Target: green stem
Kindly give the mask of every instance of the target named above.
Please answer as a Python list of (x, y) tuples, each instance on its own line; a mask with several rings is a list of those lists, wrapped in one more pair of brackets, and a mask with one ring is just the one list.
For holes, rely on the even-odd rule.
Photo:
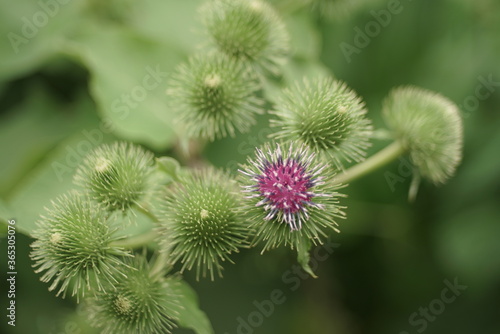
[(383, 149), (375, 154), (364, 161), (348, 169), (343, 173), (337, 176), (334, 181), (345, 184), (351, 182), (391, 162), (397, 158), (401, 155), (406, 151), (402, 144), (396, 140), (388, 146)]
[(167, 271), (171, 268), (172, 264), (169, 261), (169, 255), (168, 253), (164, 251), (160, 251), (157, 256), (153, 265), (150, 271), (150, 276), (154, 277), (158, 274), (162, 273), (165, 269)]
[(128, 238), (115, 241), (110, 244), (110, 246), (114, 247), (118, 247), (132, 249), (141, 247), (150, 243), (155, 239), (157, 235), (155, 231), (153, 230), (149, 230), (149, 231), (142, 234), (133, 236)]
[(153, 222), (158, 223), (159, 221), (158, 217), (152, 213), (152, 212), (146, 205), (142, 204), (139, 204), (135, 205), (135, 207), (138, 211), (142, 213), (152, 220)]
[[(146, 245), (150, 243), (155, 239), (157, 234), (154, 230), (150, 230), (146, 232), (139, 235), (135, 235), (130, 237), (112, 242), (111, 246), (115, 247), (119, 247), (131, 249), (138, 248)], [(140, 212), (149, 218), (155, 223), (159, 223), (159, 220), (157, 216), (153, 214), (151, 210), (147, 208), (147, 206), (143, 204), (136, 204), (134, 207)]]

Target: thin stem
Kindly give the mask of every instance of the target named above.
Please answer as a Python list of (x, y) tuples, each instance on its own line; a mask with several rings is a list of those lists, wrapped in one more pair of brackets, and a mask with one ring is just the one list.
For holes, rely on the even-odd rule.
[(153, 230), (149, 230), (149, 231), (142, 234), (133, 236), (128, 238), (115, 241), (110, 244), (110, 246), (114, 247), (118, 247), (132, 249), (141, 247), (150, 243), (155, 239), (157, 235), (155, 231)]
[(167, 271), (171, 268), (172, 264), (169, 261), (169, 255), (167, 252), (163, 251), (159, 251), (154, 263), (150, 271), (150, 276), (154, 277), (158, 274), (162, 273), (165, 269)]
[(158, 223), (159, 221), (159, 220), (157, 216), (153, 214), (151, 210), (147, 208), (147, 206), (143, 204), (136, 204), (134, 207), (140, 212), (142, 213), (151, 219), (153, 222)]
[(337, 176), (334, 180), (340, 183), (348, 183), (361, 177), (389, 163), (397, 158), (401, 155), (406, 151), (401, 142), (396, 140), (388, 146), (383, 149), (375, 154), (364, 161), (348, 169), (343, 173)]
[[(146, 245), (150, 243), (155, 239), (157, 235), (155, 231), (152, 229), (144, 233), (115, 241), (109, 244), (114, 247), (119, 247), (131, 249), (138, 248)], [(153, 214), (151, 210), (147, 208), (146, 204), (136, 204), (134, 207), (140, 212), (145, 215), (149, 218), (155, 223), (159, 223), (159, 220), (157, 216)]]

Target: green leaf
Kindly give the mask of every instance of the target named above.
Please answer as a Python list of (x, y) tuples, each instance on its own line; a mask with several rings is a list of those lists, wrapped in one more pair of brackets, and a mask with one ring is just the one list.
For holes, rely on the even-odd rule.
[(85, 148), (90, 149), (94, 146), (81, 134), (77, 134), (64, 141), (54, 150), (50, 152), (44, 160), (25, 177), (22, 184), (16, 188), (9, 200), (9, 204), (12, 209), (11, 213), (16, 220), (20, 231), (29, 235), (36, 227), (35, 223), (43, 212), (45, 207), (49, 207), (52, 200), (58, 196), (74, 188), (72, 181), (73, 174), (76, 168), (87, 152)]
[(183, 58), (180, 51), (165, 43), (159, 43), (125, 27), (113, 26), (100, 26), (96, 23), (82, 28), (82, 32), (75, 43), (71, 45), (70, 53), (84, 63), (91, 73), (90, 89), (103, 119), (110, 122), (113, 126), (114, 133), (123, 138), (131, 141), (143, 143), (156, 150), (163, 150), (170, 147), (175, 137), (172, 113), (169, 108), (165, 90), (169, 74), (173, 69)]
[(163, 44), (170, 45), (188, 54), (196, 52), (198, 47), (204, 43), (206, 36), (203, 32), (204, 27), (202, 25), (198, 13), (198, 9), (203, 0), (197, 0), (182, 1), (176, 0), (144, 0), (140, 2), (141, 10), (135, 12), (135, 14), (129, 21), (130, 26), (135, 30)]
[(86, 94), (82, 94), (76, 101), (74, 105), (63, 105), (57, 102), (54, 97), (49, 94), (44, 87), (35, 83), (28, 92), (29, 98), (12, 108), (4, 119), (0, 123), (0, 140), (3, 144), (0, 148), (0, 156), (5, 157), (0, 166), (0, 196), (8, 198), (10, 192), (36, 165), (40, 163), (53, 148), (72, 133), (88, 126), (95, 126), (98, 120), (95, 114), (93, 103)]
[[(19, 232), (29, 235), (35, 227), (35, 222), (43, 211), (44, 206), (50, 206), (50, 200), (72, 188), (72, 179), (74, 170), (84, 155), (93, 147), (101, 143), (105, 138), (104, 133), (100, 131), (100, 125), (95, 114), (94, 105), (88, 96), (84, 94), (77, 99), (74, 105), (62, 105), (57, 103), (43, 92), (39, 86), (34, 86), (35, 90), (31, 94), (32, 99), (14, 109), (16, 113), (13, 117), (3, 122), (0, 128), (0, 137), (1, 141), (8, 144), (2, 146), (0, 153), (9, 159), (2, 165), (1, 172), (2, 178), (1, 185), (7, 187), (6, 192), (2, 193), (9, 218), (16, 219)], [(3, 181), (3, 176), (13, 179)], [(15, 145), (9, 144), (14, 141)], [(100, 137), (96, 136), (96, 131)]]
[[(47, 157), (26, 176), (23, 183), (18, 187), (9, 200), (7, 209), (10, 218), (15, 218), (19, 232), (30, 235), (36, 227), (36, 222), (44, 211), (44, 207), (51, 207), (51, 201), (57, 197), (77, 187), (72, 183), (74, 172), (89, 151), (101, 144), (114, 139), (104, 134), (101, 141), (91, 141), (83, 133), (78, 133), (63, 141), (53, 150), (48, 153)], [(124, 225), (118, 230), (117, 235), (126, 237), (143, 233), (151, 229), (154, 225), (149, 218), (139, 212), (132, 215), (133, 223), (128, 222), (129, 217), (121, 219), (119, 223)], [(0, 210), (1, 215), (3, 210)]]
[(310, 274), (313, 278), (317, 278), (317, 277), (314, 273), (309, 264), (310, 260), (310, 254), (309, 252), (312, 246), (310, 240), (303, 238), (301, 242), (298, 244), (297, 251), (297, 259), (302, 268), (306, 273)]
[(179, 296), (181, 308), (180, 306), (177, 310), (178, 314), (178, 325), (184, 328), (191, 329), (197, 334), (213, 334), (214, 331), (210, 322), (206, 315), (199, 307), (198, 299), (196, 293), (188, 284), (183, 281), (180, 281), (175, 284), (174, 289)]
[(63, 5), (58, 1), (46, 2), (41, 6), (42, 1), (10, 1), (0, 0), (0, 30), (4, 34), (0, 40), (0, 81), (11, 79), (25, 75), (39, 67), (60, 51), (65, 37), (73, 31), (78, 24), (82, 7), (82, 1), (65, 1)]
[(174, 180), (178, 180), (178, 176), (181, 167), (178, 161), (173, 158), (169, 157), (161, 157), (156, 159), (156, 164), (158, 169), (162, 172), (170, 177)]

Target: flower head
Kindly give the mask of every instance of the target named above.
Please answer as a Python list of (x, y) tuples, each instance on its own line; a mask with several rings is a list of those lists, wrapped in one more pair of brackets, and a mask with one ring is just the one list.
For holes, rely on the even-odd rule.
[(256, 159), (248, 159), (248, 165), (240, 170), (243, 189), (248, 201), (245, 210), (250, 213), (251, 224), (256, 230), (256, 241), (266, 241), (265, 249), (276, 247), (283, 243), (295, 247), (303, 236), (316, 243), (320, 236), (326, 235), (326, 230), (331, 229), (336, 230), (335, 218), (343, 217), (342, 207), (338, 205), (338, 197), (343, 196), (335, 191), (341, 186), (333, 183), (331, 167), (319, 161), (314, 153), (310, 153), (305, 145), (299, 146), (290, 142), (282, 148), (279, 144), (269, 144), (257, 150)]
[(415, 87), (401, 87), (393, 90), (384, 102), (383, 109), (383, 115), (386, 122), (393, 132), (395, 137), (403, 143), (410, 155), (412, 162), (418, 169), (421, 175), (435, 183), (443, 183), (453, 175), (462, 158), (463, 131), (462, 120), (455, 104), (443, 96), (430, 91)]
[(194, 137), (199, 137), (211, 140), (228, 136), (234, 136), (237, 131), (247, 132), (254, 123), (256, 114), (261, 112), (262, 101), (256, 97), (256, 93), (260, 88), (260, 83), (253, 70), (241, 62), (218, 53), (207, 55), (199, 55), (191, 58), (187, 64), (182, 64), (178, 67), (171, 80), (167, 93), (172, 99), (172, 107), (177, 113), (179, 121), (183, 124), (188, 135)]
[(161, 216), (162, 224), (160, 229), (163, 245), (171, 254), (174, 262), (179, 260), (183, 263), (182, 270), (196, 268), (197, 278), (201, 272), (204, 277), (208, 271), (213, 280), (215, 271), (221, 276), (222, 265), (221, 261), (231, 261), (229, 255), (245, 245), (248, 232), (240, 213), (241, 202), (240, 197), (236, 184), (224, 173), (211, 169), (194, 171), (182, 180), (169, 187), (166, 192), (163, 212)]
[(117, 269), (122, 263), (121, 257), (129, 254), (121, 249), (110, 245), (116, 238), (104, 218), (104, 212), (100, 206), (74, 192), (68, 195), (62, 196), (52, 203), (52, 208), (48, 210), (38, 223), (38, 227), (33, 234), (36, 240), (32, 245), (31, 257), (35, 262), (36, 273), (44, 272), (40, 280), (46, 282), (52, 281), (49, 291), (59, 288), (58, 293), (65, 295), (68, 289), (72, 289), (71, 295), (83, 296), (85, 292), (93, 287), (97, 290), (103, 290), (108, 282), (114, 282), (122, 273)]
[(176, 282), (173, 278), (164, 278), (164, 273), (153, 273), (152, 268), (143, 255), (137, 255), (128, 261), (124, 269), (125, 276), (120, 277), (112, 290), (98, 293), (88, 301), (88, 308), (91, 324), (95, 327), (101, 328), (103, 333), (146, 334), (156, 334), (169, 333), (174, 325), (174, 321), (177, 317), (177, 311), (179, 307), (178, 296), (173, 288)]
[(332, 159), (337, 168), (342, 168), (343, 162), (360, 161), (364, 158), (366, 149), (369, 145), (369, 138), (372, 132), (371, 122), (365, 116), (367, 112), (361, 99), (343, 83), (329, 78), (310, 80), (304, 79), (303, 83), (298, 83), (290, 89), (285, 90), (283, 95), (276, 105), (276, 110), (273, 112), (278, 118), (271, 120), (271, 126), (281, 128), (273, 137), (280, 139), (299, 140), (315, 151)]
[(204, 23), (213, 42), (220, 51), (231, 57), (251, 63), (258, 69), (264, 69), (274, 73), (278, 72), (280, 67), (284, 62), (289, 52), (289, 37), (286, 31), (284, 23), (274, 9), (264, 1), (256, 0), (217, 0), (208, 2), (201, 10)]
[(82, 186), (91, 198), (109, 211), (114, 211), (119, 210), (123, 212), (139, 202), (143, 198), (149, 187), (149, 177), (152, 170), (153, 158), (153, 154), (136, 145), (124, 142), (116, 142), (112, 144), (105, 144), (98, 147), (88, 154), (77, 170), (73, 181), (78, 185)]

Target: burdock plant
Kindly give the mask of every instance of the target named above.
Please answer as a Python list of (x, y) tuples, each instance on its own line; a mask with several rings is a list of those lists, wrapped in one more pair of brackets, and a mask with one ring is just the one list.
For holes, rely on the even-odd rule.
[[(122, 141), (101, 145), (91, 150), (76, 169), (74, 180), (79, 189), (57, 198), (38, 221), (31, 253), (35, 270), (57, 295), (71, 295), (84, 300), (90, 323), (105, 333), (169, 333), (175, 325), (195, 330), (197, 334), (213, 334), (205, 314), (199, 310), (195, 295), (182, 280), (182, 274), (214, 280), (242, 249), (262, 246), (262, 252), (284, 246), (297, 252), (299, 263), (305, 271), (314, 276), (309, 264), (309, 250), (329, 237), (336, 238), (348, 213), (343, 194), (350, 183), (402, 156), (408, 156), (414, 167), (413, 195), (421, 177), (439, 185), (453, 176), (461, 160), (463, 131), (458, 109), (451, 101), (437, 93), (415, 87), (394, 88), (383, 103), (382, 115), (389, 129), (376, 129), (377, 137), (362, 97), (345, 83), (328, 76), (308, 77), (291, 83), (284, 77), (267, 78), (268, 73), (277, 73), (289, 54), (288, 35), (277, 11), (261, 0), (212, 0), (201, 8), (202, 16), (215, 51), (192, 55), (174, 70), (168, 83), (165, 109), (172, 109), (172, 122), (178, 125), (178, 143), (188, 139), (194, 142), (213, 141), (249, 131), (267, 109), (270, 116), (269, 142), (254, 148), (237, 172), (220, 170), (203, 159), (203, 152), (195, 157), (184, 155), (183, 166), (172, 157), (158, 157), (140, 145)], [(370, 155), (371, 140), (392, 140), (386, 147)], [(158, 155), (179, 151), (173, 146), (171, 151), (154, 152)], [(124, 218), (138, 222), (134, 225), (123, 224)], [(316, 1), (325, 5), (343, 1)], [(272, 85), (276, 90), (266, 91)]]
[(303, 143), (316, 152), (327, 156), (337, 168), (341, 169), (346, 162), (359, 161), (363, 160), (366, 150), (370, 144), (369, 140), (372, 132), (371, 121), (366, 118), (367, 111), (363, 102), (359, 96), (344, 83), (330, 78), (319, 78), (311, 81), (306, 79), (285, 90), (275, 107), (275, 112), (276, 118), (271, 120), (271, 126), (280, 129), (272, 136), (278, 139), (296, 140)]
[(343, 196), (336, 190), (342, 186), (333, 181), (333, 171), (332, 167), (323, 162), (304, 145), (300, 146), (292, 143), (281, 145), (266, 145), (256, 150), (256, 158), (248, 158), (248, 163), (240, 170), (242, 187), (248, 201), (245, 208), (251, 222), (250, 226), (256, 230), (254, 244), (261, 241), (265, 243), (264, 250), (284, 244), (296, 248), (306, 239), (315, 244), (321, 242), (319, 237), (326, 237), (329, 230), (337, 231), (335, 218), (344, 218), (343, 207), (339, 205), (339, 198)]
[(160, 236), (164, 247), (171, 255), (174, 262), (179, 260), (182, 264), (181, 272), (186, 269), (190, 270), (195, 267), (197, 279), (201, 273), (204, 277), (208, 273), (213, 280), (215, 272), (221, 275), (222, 266), (221, 262), (227, 261), (232, 262), (229, 255), (234, 252), (238, 252), (240, 248), (246, 245), (246, 240), (250, 230), (245, 226), (241, 208), (242, 202), (236, 182), (223, 172), (211, 169), (192, 171), (184, 178), (168, 187), (164, 196), (164, 207), (161, 214)]
[(284, 24), (279, 15), (267, 2), (259, 0), (215, 0), (207, 2), (200, 11), (210, 39), (217, 49), (231, 57), (248, 62), (259, 70), (263, 70), (273, 73), (277, 73), (288, 57), (289, 51), (289, 37)]
[(124, 212), (135, 205), (139, 205), (141, 200), (151, 188), (149, 182), (149, 178), (152, 171), (153, 157), (152, 153), (145, 151), (139, 146), (123, 142), (118, 142), (113, 144), (103, 145), (93, 150), (84, 160), (77, 170), (74, 179), (75, 184), (80, 185), (85, 191), (91, 199), (103, 206), (107, 210), (111, 212), (118, 211)]
[(409, 153), (412, 161), (421, 175), (435, 183), (443, 183), (454, 174), (455, 170), (461, 159), (463, 131), (461, 118), (458, 109), (454, 103), (439, 94), (420, 88), (408, 86), (394, 89), (385, 100), (383, 108), (383, 116), (395, 136)]
[(179, 65), (172, 77), (166, 93), (171, 97), (171, 107), (177, 114), (177, 118), (186, 134), (190, 137), (212, 140), (228, 136), (233, 136), (238, 132), (247, 132), (254, 123), (256, 114), (262, 113), (262, 101), (257, 94), (261, 85), (254, 71), (242, 62), (219, 53), (210, 53), (212, 54), (194, 56), (185, 64)]
[(127, 266), (122, 267), (124, 275), (118, 279), (113, 288), (105, 292), (99, 292), (87, 301), (87, 305), (91, 324), (96, 327), (101, 328), (103, 333), (144, 334), (158, 334), (169, 333), (175, 325), (174, 321), (178, 316), (179, 303), (178, 296), (174, 288), (177, 283), (176, 279), (165, 277), (166, 272), (162, 270), (156, 271), (142, 254), (127, 260)]
[(33, 234), (36, 240), (32, 245), (33, 249), (31, 256), (35, 263), (36, 273), (43, 273), (41, 280), (45, 282), (51, 282), (49, 290), (58, 290), (57, 294), (66, 295), (68, 289), (72, 295), (83, 296), (91, 290), (104, 291), (106, 286), (113, 286), (117, 279), (124, 275), (120, 270), (123, 257), (129, 255), (124, 249), (111, 245), (117, 238), (114, 234), (115, 230), (108, 224), (105, 213), (101, 206), (93, 203), (87, 198), (74, 191), (55, 200), (52, 205), (37, 223), (38, 227)]

